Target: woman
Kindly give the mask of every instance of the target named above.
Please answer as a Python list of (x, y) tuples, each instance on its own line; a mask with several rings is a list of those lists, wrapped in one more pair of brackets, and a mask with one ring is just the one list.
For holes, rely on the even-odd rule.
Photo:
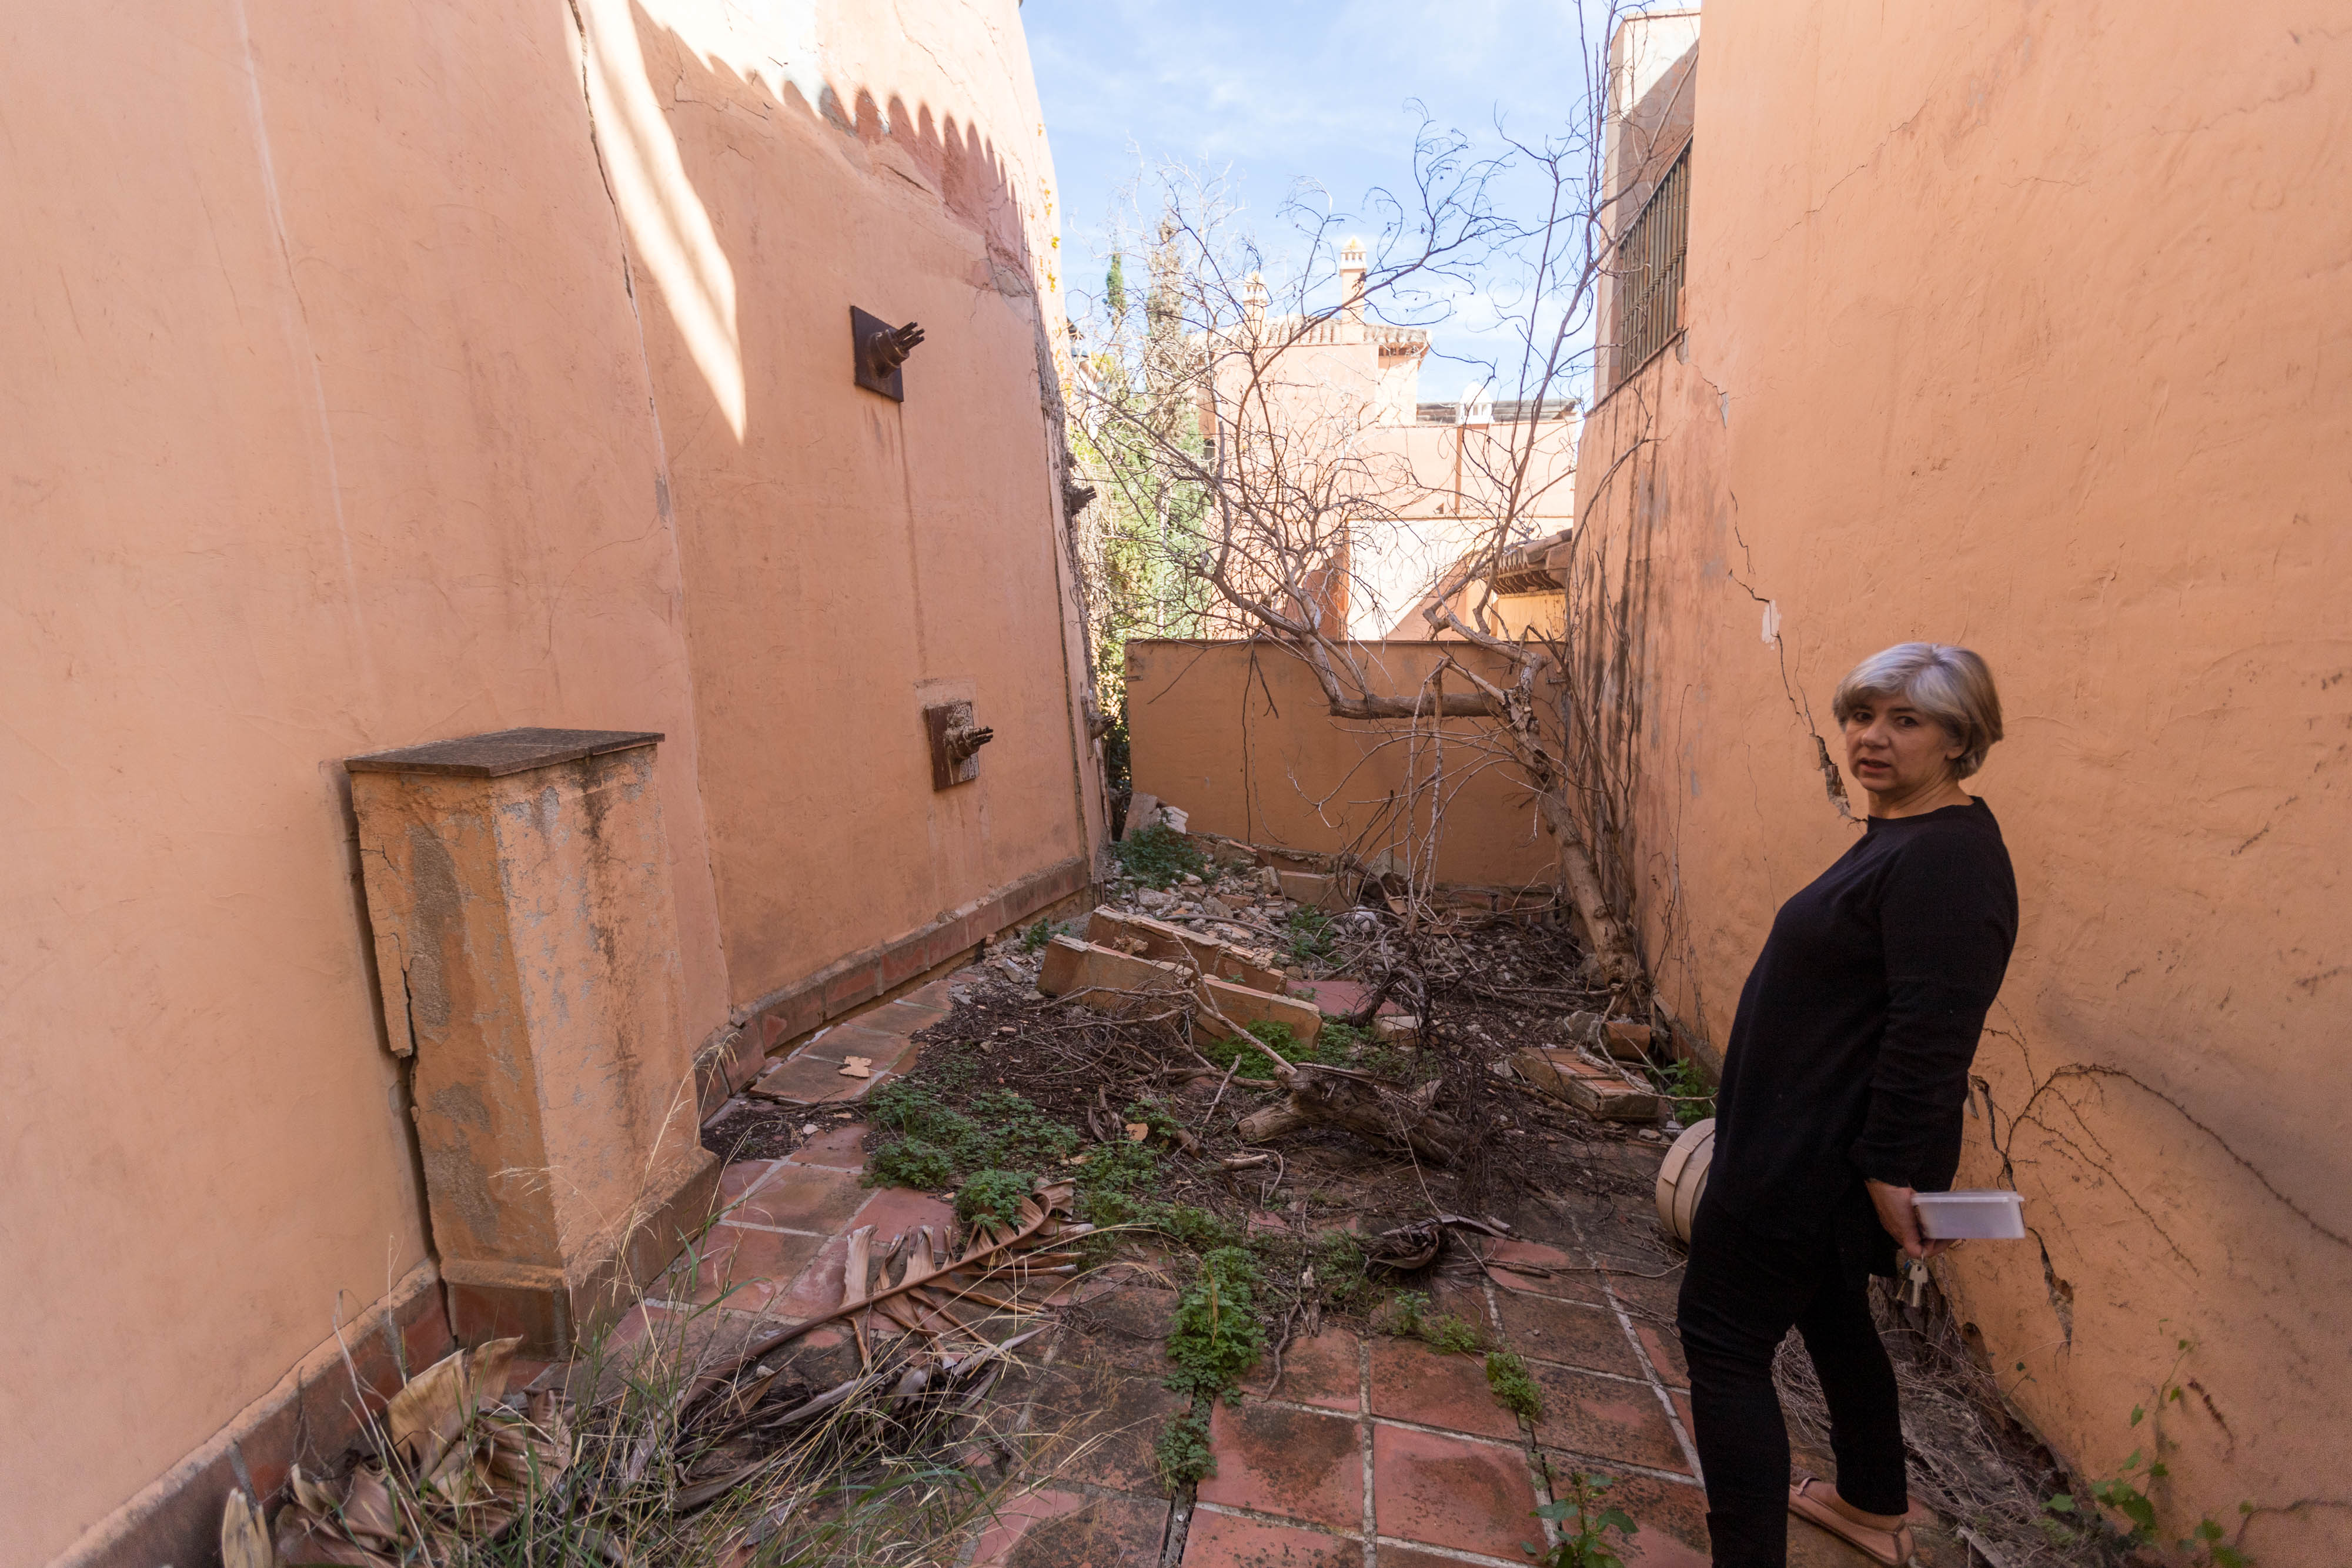
[[(1869, 795), (1867, 831), (1826, 873), (1783, 905), (1742, 992), (1727, 1047), (1708, 1187), (1696, 1218), (1677, 1316), (1691, 1375), (1695, 1435), (1705, 1474), (1716, 1568), (1784, 1568), (1788, 1512), (1800, 1512), (1891, 1565), (1912, 1552), (1895, 1380), (1868, 1310), (1867, 1276), (1895, 1272), (1895, 1250), (1924, 1260), (1947, 1244), (1922, 1240), (1912, 1205), (1914, 1192), (1947, 1190), (1957, 1167), (1969, 1067), (2014, 942), (2018, 904), (2010, 862), (1991, 810), (1960, 787), (2002, 735), (1998, 695), (1984, 660), (1965, 648), (1914, 642), (1888, 649), (1854, 667), (1834, 694), (1849, 775)], [(1836, 1486), (1808, 1478), (1790, 1486), (1788, 1437), (1769, 1371), (1775, 1350), (1792, 1324), (1801, 1332), (1830, 1406)]]

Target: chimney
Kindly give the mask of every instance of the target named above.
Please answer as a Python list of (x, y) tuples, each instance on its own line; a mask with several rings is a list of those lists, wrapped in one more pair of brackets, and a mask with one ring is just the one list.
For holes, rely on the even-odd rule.
[(1250, 342), (1255, 343), (1263, 339), (1268, 296), (1268, 292), (1261, 273), (1253, 270), (1246, 283), (1244, 298), (1245, 333)]
[[(1360, 237), (1351, 236), (1346, 241), (1340, 256), (1339, 278), (1342, 293), (1341, 319), (1346, 327), (1360, 329), (1363, 319), (1364, 276), (1366, 270), (1364, 245)], [(1350, 334), (1348, 340), (1360, 340), (1360, 333)]]

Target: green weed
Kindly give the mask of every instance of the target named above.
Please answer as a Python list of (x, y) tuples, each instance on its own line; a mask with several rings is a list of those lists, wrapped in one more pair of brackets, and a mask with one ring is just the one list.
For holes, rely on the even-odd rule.
[[(1324, 1039), (1331, 1026), (1326, 1026), (1312, 1043), (1300, 1043), (1291, 1025), (1278, 1020), (1258, 1020), (1245, 1026), (1249, 1033), (1288, 1061), (1336, 1065), (1345, 1063), (1345, 1051), (1333, 1049)], [(1200, 1049), (1203, 1057), (1221, 1070), (1240, 1063), (1239, 1076), (1261, 1076), (1251, 1069), (1268, 1070), (1264, 1054), (1238, 1038), (1227, 1035), (1208, 1042)]]
[(1024, 954), (1034, 954), (1041, 949), (1056, 936), (1069, 934), (1075, 929), (1071, 925), (1064, 923), (1053, 923), (1042, 917), (1031, 925), (1021, 930), (1020, 947)]
[(1538, 1568), (1624, 1568), (1622, 1559), (1609, 1548), (1607, 1534), (1613, 1530), (1624, 1542), (1637, 1533), (1639, 1527), (1623, 1511), (1604, 1502), (1601, 1495), (1613, 1484), (1613, 1479), (1603, 1474), (1578, 1471), (1567, 1477), (1568, 1497), (1538, 1507), (1535, 1516), (1556, 1522), (1559, 1530), (1559, 1543), (1538, 1557)]
[(1675, 1102), (1675, 1115), (1686, 1125), (1714, 1115), (1716, 1111), (1714, 1088), (1696, 1063), (1687, 1060), (1677, 1060), (1665, 1068), (1653, 1068), (1650, 1072), (1662, 1092)]
[[(961, 1111), (947, 1105), (927, 1086), (900, 1079), (874, 1092), (866, 1103), (869, 1120), (901, 1137), (877, 1149), (866, 1177), (866, 1185), (904, 1185), (937, 1188), (982, 1170), (1044, 1170), (1079, 1150), (1086, 1139), (1076, 1130), (1052, 1119), (1021, 1095), (995, 1089), (973, 1096)], [(945, 1160), (946, 1176), (939, 1176), (940, 1161)]]
[[(2168, 1442), (2151, 1422), (2151, 1448), (2135, 1448), (2114, 1476), (2089, 1483), (2085, 1498), (2059, 1492), (2044, 1501), (2045, 1527), (2055, 1543), (2069, 1546), (2104, 1534), (2110, 1529), (2101, 1509), (2120, 1516), (2129, 1527), (2121, 1532), (2124, 1546), (2136, 1550), (2155, 1543), (2158, 1522), (2149, 1490), (2170, 1473), (2159, 1455)], [(2201, 1519), (2189, 1536), (2176, 1542), (2177, 1549), (2190, 1553), (2189, 1568), (2253, 1568), (2252, 1558), (2223, 1541), (2223, 1527), (2208, 1516)], [(2176, 1359), (2158, 1385), (2157, 1410), (2160, 1414), (2166, 1405), (2187, 1405), (2184, 1388), (2177, 1375), (2193, 1346), (2189, 1339), (2178, 1339)], [(2135, 1404), (2128, 1416), (2129, 1426), (2136, 1428), (2150, 1417), (2147, 1408)], [(2253, 1513), (2253, 1504), (2241, 1502), (2241, 1514)]]
[(928, 1191), (941, 1190), (954, 1184), (954, 1163), (947, 1152), (924, 1139), (906, 1138), (883, 1145), (873, 1154), (865, 1180), (868, 1186), (896, 1186)]
[(1378, 1327), (1399, 1337), (1417, 1338), (1441, 1354), (1473, 1354), (1486, 1349), (1486, 1336), (1475, 1325), (1454, 1314), (1431, 1314), (1432, 1300), (1423, 1292), (1405, 1291), (1392, 1297)]
[(1205, 1411), (1189, 1411), (1171, 1417), (1163, 1427), (1155, 1444), (1155, 1458), (1161, 1474), (1172, 1485), (1192, 1484), (1215, 1474), (1216, 1467), (1209, 1438), (1210, 1419)]
[(1176, 1364), (1165, 1385), (1173, 1391), (1212, 1400), (1233, 1390), (1255, 1364), (1263, 1347), (1264, 1328), (1255, 1306), (1255, 1291), (1263, 1284), (1257, 1263), (1245, 1249), (1222, 1246), (1202, 1256), (1202, 1274), (1181, 1293), (1166, 1348), (1169, 1359)]
[(1202, 853), (1184, 836), (1175, 832), (1163, 823), (1155, 823), (1113, 845), (1113, 852), (1126, 874), (1139, 883), (1160, 889), (1170, 888), (1187, 874), (1199, 875), (1207, 864)]
[(1539, 1417), (1542, 1412), (1542, 1392), (1529, 1374), (1525, 1362), (1518, 1354), (1505, 1351), (1494, 1351), (1486, 1354), (1485, 1366), (1487, 1382), (1498, 1403), (1510, 1411), (1531, 1421)]
[(1181, 1124), (1156, 1100), (1129, 1103), (1123, 1113), (1125, 1123), (1144, 1124), (1148, 1130), (1147, 1136), (1173, 1141), (1177, 1133), (1181, 1130)]
[(1335, 925), (1330, 916), (1318, 909), (1304, 906), (1288, 916), (1286, 943), (1288, 954), (1294, 961), (1302, 964), (1328, 963), (1337, 954), (1337, 940)]
[(956, 1211), (958, 1220), (968, 1227), (982, 1221), (1003, 1230), (1016, 1226), (1019, 1207), (1034, 1188), (1034, 1176), (1029, 1172), (991, 1168), (979, 1171), (965, 1178), (957, 1190)]

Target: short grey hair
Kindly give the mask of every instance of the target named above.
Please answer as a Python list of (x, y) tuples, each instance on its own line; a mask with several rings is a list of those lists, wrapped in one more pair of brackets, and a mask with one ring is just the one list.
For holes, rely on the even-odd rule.
[(1979, 769), (1991, 746), (2004, 737), (2000, 705), (1991, 672), (1984, 659), (1969, 648), (1922, 642), (1896, 644), (1861, 662), (1840, 681), (1832, 704), (1832, 716), (1842, 726), (1857, 706), (1873, 699), (1903, 698), (1941, 724), (1964, 748), (1954, 763), (1954, 777), (1964, 779)]

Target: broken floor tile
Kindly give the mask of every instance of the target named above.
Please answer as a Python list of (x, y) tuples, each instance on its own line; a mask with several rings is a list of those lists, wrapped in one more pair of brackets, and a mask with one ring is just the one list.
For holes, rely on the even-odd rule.
[(1364, 1555), (1360, 1542), (1296, 1527), (1202, 1510), (1192, 1515), (1181, 1560), (1183, 1568), (1363, 1568)]
[(1158, 1563), (1170, 1506), (1163, 1500), (1088, 1494), (1047, 1488), (1010, 1501), (982, 1533), (971, 1568), (1150, 1568)]
[(806, 1105), (836, 1103), (856, 1099), (885, 1078), (881, 1072), (865, 1080), (841, 1076), (838, 1061), (800, 1054), (775, 1065), (749, 1088), (748, 1093), (758, 1098)]
[(1541, 1544), (1541, 1526), (1533, 1514), (1538, 1501), (1524, 1452), (1514, 1447), (1384, 1426), (1374, 1427), (1374, 1500), (1378, 1535), (1477, 1552), (1507, 1561), (1527, 1562), (1522, 1546)]
[(868, 1015), (856, 1022), (838, 1026), (795, 1054), (795, 1058), (812, 1058), (838, 1065), (855, 1056), (869, 1060), (875, 1071), (899, 1070), (910, 1061), (917, 1051), (907, 1031), (895, 1028), (872, 1026), (866, 1019), (877, 1015)]
[(1512, 1440), (1522, 1436), (1517, 1417), (1498, 1405), (1486, 1378), (1483, 1356), (1442, 1355), (1419, 1342), (1381, 1335), (1370, 1341), (1370, 1400), (1372, 1414), (1421, 1425)]
[(1311, 1414), (1281, 1406), (1253, 1403), (1238, 1406), (1222, 1403), (1213, 1413), (1211, 1440), (1217, 1471), (1199, 1483), (1198, 1497), (1210, 1502), (1345, 1529), (1360, 1527), (1364, 1500), (1360, 1427), (1353, 1416)]

